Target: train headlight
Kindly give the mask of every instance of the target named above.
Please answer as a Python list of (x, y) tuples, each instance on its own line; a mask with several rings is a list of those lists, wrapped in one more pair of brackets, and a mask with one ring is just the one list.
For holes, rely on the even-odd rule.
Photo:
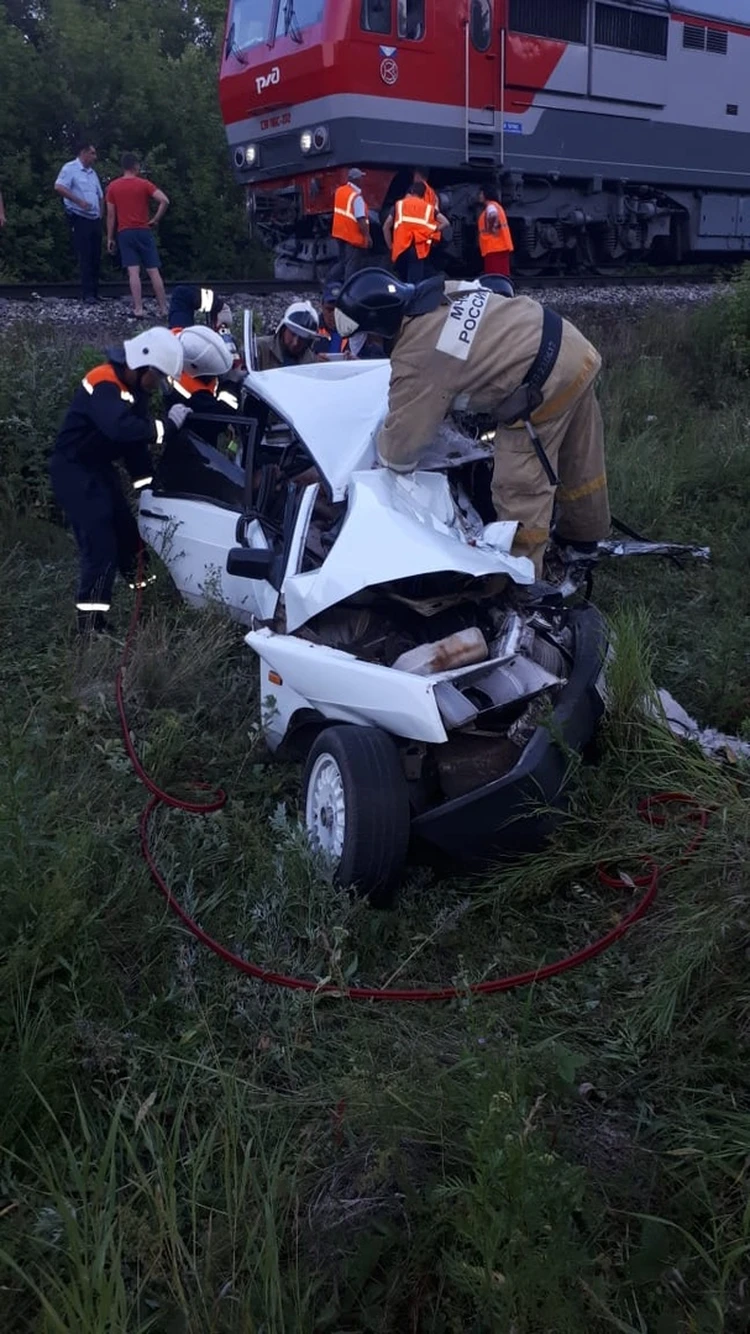
[(326, 125), (320, 125), (313, 130), (312, 140), (312, 144), (316, 152), (324, 151), (329, 145), (329, 133)]
[(249, 167), (253, 167), (257, 165), (258, 157), (258, 149), (256, 144), (250, 144), (246, 146), (244, 155), (246, 165)]
[(308, 154), (311, 150), (313, 146), (313, 135), (311, 131), (305, 129), (300, 136), (300, 148), (303, 154)]

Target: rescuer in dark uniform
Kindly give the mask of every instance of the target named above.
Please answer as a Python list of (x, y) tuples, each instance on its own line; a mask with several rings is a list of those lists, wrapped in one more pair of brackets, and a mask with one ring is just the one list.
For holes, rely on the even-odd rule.
[[(231, 351), (219, 333), (203, 325), (193, 325), (185, 329), (173, 330), (182, 345), (183, 353), (183, 367), (181, 376), (170, 378), (166, 397), (167, 405), (183, 404), (201, 416), (225, 417), (238, 412), (239, 400), (235, 385), (230, 381), (223, 382), (223, 377), (232, 376), (233, 357)], [(220, 420), (215, 423), (203, 421), (191, 421), (189, 430), (216, 447), (220, 434), (227, 429), (227, 423)]]
[[(184, 353), (178, 338), (166, 329), (157, 327), (146, 331), (108, 351), (108, 360), (87, 373), (76, 391), (59, 432), (49, 464), (54, 496), (68, 517), (80, 551), (80, 572), (76, 603), (78, 632), (110, 630), (106, 619), (117, 569), (125, 577), (133, 577), (140, 541), (137, 525), (120, 485), (114, 463), (121, 460), (136, 490), (151, 483), (153, 471), (150, 447), (164, 436), (164, 426), (150, 415), (149, 396), (160, 387), (163, 377), (180, 377)], [(189, 409), (179, 405), (169, 411), (169, 426), (179, 430)]]
[(197, 315), (205, 315), (207, 326), (219, 334), (232, 353), (235, 369), (241, 365), (241, 359), (231, 329), (233, 318), (232, 313), (224, 298), (211, 289), (191, 284), (179, 284), (174, 288), (170, 302), (167, 322), (170, 329), (176, 330), (195, 325)]

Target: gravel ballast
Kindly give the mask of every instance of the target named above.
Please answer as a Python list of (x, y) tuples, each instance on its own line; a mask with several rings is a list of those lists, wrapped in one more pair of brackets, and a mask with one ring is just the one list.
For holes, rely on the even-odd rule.
[[(86, 305), (79, 301), (56, 298), (39, 299), (20, 301), (0, 299), (0, 329), (19, 324), (49, 325), (82, 333), (96, 342), (119, 340), (152, 323), (159, 323), (155, 304), (145, 299), (144, 306), (149, 313), (143, 322), (127, 317), (130, 307), (127, 300), (107, 298), (97, 305)], [(526, 289), (520, 281), (516, 290), (571, 314), (581, 308), (635, 314), (649, 306), (688, 307), (705, 303), (726, 290), (726, 286), (697, 282), (693, 285), (655, 286), (576, 285), (572, 282), (565, 285)], [(291, 290), (258, 297), (232, 293), (230, 282), (222, 290), (234, 315), (233, 331), (239, 344), (242, 337), (242, 313), (247, 305), (260, 315), (264, 332), (272, 332), (286, 308), (293, 300), (310, 299), (310, 294)]]

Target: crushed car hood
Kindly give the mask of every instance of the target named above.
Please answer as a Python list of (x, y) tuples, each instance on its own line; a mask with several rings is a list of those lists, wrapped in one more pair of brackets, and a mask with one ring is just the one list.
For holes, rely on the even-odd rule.
[(344, 500), (353, 472), (374, 466), (375, 460), (375, 439), (387, 409), (390, 361), (382, 360), (322, 363), (285, 367), (262, 372), (249, 371), (245, 381), (246, 386), (292, 426), (308, 450), (327, 483), (334, 501)]
[(503, 574), (519, 585), (534, 583), (534, 566), (528, 558), (508, 555), (516, 524), (491, 526), (502, 530), (493, 542), (470, 536), (463, 516), (456, 510), (446, 476), (438, 473), (418, 472), (405, 476), (383, 469), (357, 473), (349, 478), (347, 514), (342, 529), (325, 561), (317, 570), (288, 575), (282, 587), (286, 608), (287, 629), (290, 633), (321, 612), (369, 587), (432, 573), (461, 573), (477, 578)]

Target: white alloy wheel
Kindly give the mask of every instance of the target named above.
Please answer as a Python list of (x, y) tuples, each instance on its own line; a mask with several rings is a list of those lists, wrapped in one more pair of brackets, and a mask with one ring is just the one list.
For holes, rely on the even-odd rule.
[(346, 802), (343, 777), (336, 761), (328, 752), (323, 752), (316, 759), (309, 774), (305, 805), (305, 823), (312, 840), (324, 853), (338, 861), (342, 858), (346, 828)]
[(310, 748), (302, 780), (304, 818), (310, 841), (334, 862), (336, 880), (343, 888), (353, 887), (377, 906), (387, 906), (402, 875), (409, 844), (411, 819), (408, 789), (396, 744), (389, 734), (373, 726), (329, 725), (318, 735)]

